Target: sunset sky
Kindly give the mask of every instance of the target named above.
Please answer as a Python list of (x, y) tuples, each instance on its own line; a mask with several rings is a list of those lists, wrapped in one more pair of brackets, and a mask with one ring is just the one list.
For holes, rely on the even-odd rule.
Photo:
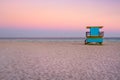
[(94, 26), (98, 25), (100, 26), (104, 26), (104, 28), (102, 29), (105, 33), (105, 37), (120, 37), (120, 0), (0, 0), (0, 37), (84, 37), (85, 35), (86, 30), (87, 32), (86, 26)]

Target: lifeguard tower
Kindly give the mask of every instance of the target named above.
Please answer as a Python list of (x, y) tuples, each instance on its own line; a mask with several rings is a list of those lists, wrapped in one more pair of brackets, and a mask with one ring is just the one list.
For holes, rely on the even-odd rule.
[(86, 28), (91, 30), (88, 32), (86, 32), (86, 37), (85, 44), (93, 43), (97, 43), (102, 44), (103, 43), (103, 39), (104, 33), (102, 30), (100, 33), (100, 29), (104, 27), (102, 26), (87, 26)]

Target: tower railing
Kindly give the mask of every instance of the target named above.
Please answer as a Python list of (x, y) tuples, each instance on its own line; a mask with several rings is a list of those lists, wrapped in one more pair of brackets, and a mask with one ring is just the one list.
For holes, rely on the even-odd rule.
[[(104, 37), (102, 36), (104, 36), (104, 32), (102, 31), (98, 33), (100, 34), (98, 36)], [(93, 36), (89, 33), (91, 32), (86, 32), (86, 37), (91, 36)]]

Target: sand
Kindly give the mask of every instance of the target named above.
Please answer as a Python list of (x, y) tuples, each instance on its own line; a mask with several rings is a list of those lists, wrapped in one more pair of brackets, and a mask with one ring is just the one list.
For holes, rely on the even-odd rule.
[(0, 41), (0, 80), (120, 80), (120, 42), (106, 42), (102, 45), (84, 45), (84, 43), (82, 42), (31, 42), (24, 41), (19, 42), (15, 41)]

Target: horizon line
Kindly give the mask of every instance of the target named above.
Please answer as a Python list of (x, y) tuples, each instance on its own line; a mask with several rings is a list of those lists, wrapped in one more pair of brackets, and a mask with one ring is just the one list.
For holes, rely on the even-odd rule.
[[(87, 37), (0, 37), (0, 39), (85, 39)], [(119, 39), (120, 37), (104, 37), (104, 39), (108, 39), (115, 38)]]

